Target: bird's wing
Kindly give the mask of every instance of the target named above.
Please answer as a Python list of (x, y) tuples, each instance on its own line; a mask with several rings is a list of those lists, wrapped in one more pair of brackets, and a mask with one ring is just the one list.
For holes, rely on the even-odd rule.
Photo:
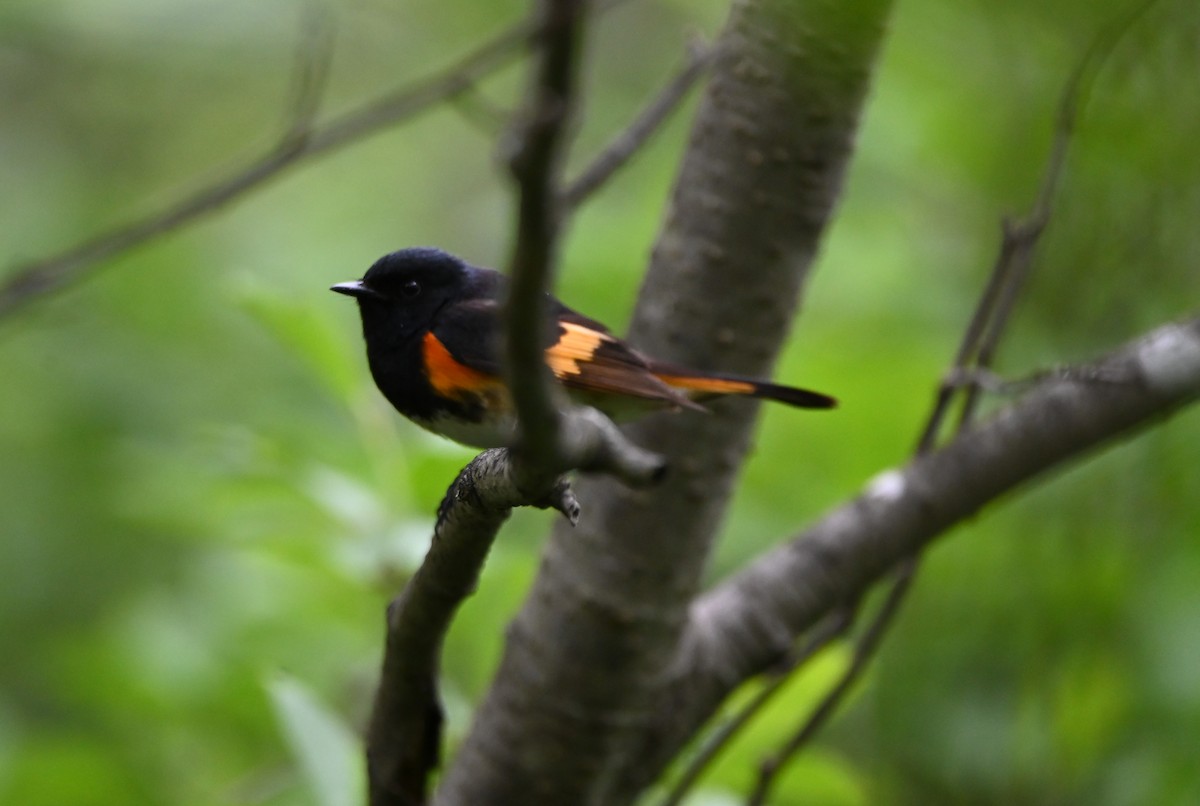
[[(568, 388), (600, 396), (610, 395), (627, 396), (678, 406), (697, 408), (695, 404), (653, 374), (644, 358), (611, 333), (604, 325), (556, 303), (553, 322), (545, 337), (545, 361), (556, 379)], [(427, 339), (426, 361), (431, 373), (446, 376), (448, 385), (462, 381), (472, 385), (496, 382), (502, 371), (499, 303), (491, 299), (476, 299), (453, 304), (440, 311)], [(444, 352), (446, 360), (429, 360), (430, 354)], [(430, 377), (436, 387), (438, 378)]]
[(614, 394), (690, 408), (701, 408), (654, 375), (645, 359), (601, 324), (563, 306), (556, 318), (556, 331), (545, 352), (546, 362), (557, 379), (569, 388), (598, 395)]
[(501, 327), (499, 315), (499, 303), (490, 299), (473, 299), (450, 304), (440, 310), (435, 317), (430, 332), (458, 362), (475, 371), (499, 377), (502, 371), (501, 346)]

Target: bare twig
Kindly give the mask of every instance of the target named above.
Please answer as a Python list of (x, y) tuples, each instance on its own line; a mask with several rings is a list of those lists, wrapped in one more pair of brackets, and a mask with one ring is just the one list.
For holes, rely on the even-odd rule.
[(802, 726), (784, 746), (772, 756), (762, 762), (756, 787), (747, 802), (747, 806), (761, 806), (767, 802), (767, 796), (778, 775), (787, 764), (817, 733), (834, 713), (873, 658), (882, 638), (899, 610), (910, 587), (918, 567), (918, 558), (914, 555), (899, 565), (893, 582), (882, 605), (856, 644), (851, 661), (835, 685), (820, 702)]
[(302, 32), (297, 48), (297, 65), (293, 74), (292, 99), (281, 143), (290, 143), (295, 147), (307, 138), (317, 115), (327, 85), (331, 67), (336, 33), (333, 14), (324, 0), (307, 0), (303, 5)]
[(453, 107), (470, 126), (490, 141), (494, 140), (504, 129), (513, 116), (511, 110), (504, 108), (484, 95), (478, 87), (473, 87), (451, 99)]
[[(955, 370), (972, 365), (979, 369), (990, 369), (998, 343), (1018, 294), (1024, 283), (1037, 241), (1048, 222), (1066, 164), (1069, 148), (1081, 109), (1086, 105), (1094, 78), (1123, 35), (1157, 0), (1144, 0), (1113, 21), (1096, 35), (1069, 76), (1060, 98), (1053, 141), (1037, 196), (1029, 214), (1019, 221), (1003, 220), (1001, 245), (986, 288), (977, 306), (953, 364)], [(932, 444), (955, 394), (961, 386), (961, 374), (953, 372), (942, 381), (935, 403), (935, 416), (931, 417), (919, 444)], [(970, 423), (981, 390), (978, 384), (968, 381), (966, 399), (960, 414), (960, 426)]]
[(666, 470), (665, 460), (661, 456), (645, 450), (629, 441), (609, 418), (594, 408), (575, 406), (563, 414), (563, 433), (560, 453), (562, 461), (556, 472), (562, 473), (569, 469), (576, 468), (584, 472), (602, 473), (614, 476), (632, 487), (644, 487), (661, 481)]
[[(1144, 0), (1133, 5), (1097, 33), (1070, 75), (1060, 98), (1054, 136), (1038, 195), (1031, 212), (1019, 221), (1006, 220), (1002, 226), (1002, 243), (993, 274), (999, 277), (994, 298), (986, 298), (987, 308), (983, 313), (986, 326), (982, 327), (976, 346), (975, 366), (984, 369), (991, 368), (1001, 336), (1029, 273), (1037, 243), (1048, 222), (1066, 166), (1068, 154), (1080, 112), (1087, 104), (1093, 82), (1106, 60), (1139, 17), (1159, 0)], [(968, 384), (959, 423), (968, 424), (978, 404), (981, 390), (976, 384)]]
[[(1157, 0), (1149, 0), (1101, 31), (1089, 46), (1066, 83), (1060, 101), (1054, 140), (1034, 205), (1029, 215), (1017, 223), (1004, 221), (1002, 242), (989, 278), (947, 374), (936, 395), (933, 408), (914, 451), (920, 457), (933, 449), (952, 400), (958, 391), (965, 391), (957, 432), (961, 434), (972, 423), (981, 386), (975, 377), (989, 368), (1020, 291), (1027, 279), (1037, 241), (1049, 223), (1053, 202), (1063, 174), (1079, 111), (1086, 103), (1088, 90), (1096, 72), (1133, 21)], [(763, 803), (779, 771), (811, 740), (832, 715), (872, 658), (884, 634), (902, 605), (919, 565), (919, 554), (914, 554), (899, 564), (886, 599), (857, 642), (853, 661), (795, 734), (774, 756), (762, 762), (758, 783), (747, 804), (753, 806)]]
[(800, 645), (793, 650), (759, 692), (738, 711), (712, 732), (667, 794), (659, 806), (679, 806), (709, 766), (750, 721), (767, 706), (791, 678), (791, 673), (805, 664), (822, 649), (846, 632), (853, 622), (853, 610), (849, 607), (843, 607), (834, 612)]
[(604, 184), (637, 153), (678, 107), (711, 63), (714, 52), (712, 48), (697, 42), (689, 46), (686, 63), (649, 103), (631, 124), (611, 141), (575, 179), (569, 182), (562, 194), (561, 203), (566, 209), (574, 209)]
[(13, 267), (0, 288), (0, 318), (6, 317), (34, 300), (83, 279), (103, 261), (173, 231), (237, 199), (305, 159), (315, 157), (393, 125), (409, 120), (443, 101), (467, 90), (482, 78), (516, 58), (537, 27), (536, 20), (522, 20), (481, 45), (450, 67), (382, 96), (309, 131), (306, 137), (297, 139), (290, 129), (275, 145), (243, 167), (159, 211), (114, 228), (55, 255)]
[(558, 205), (561, 168), (574, 99), (585, 6), (584, 0), (540, 0), (539, 51), (527, 105), (520, 119), (509, 164), (518, 189), (516, 240), (510, 262), (511, 290), (505, 313), (506, 351), (508, 384), (520, 424), (519, 445), (530, 469), (558, 464), (560, 420), (543, 355), (546, 291), (551, 287), (561, 212)]

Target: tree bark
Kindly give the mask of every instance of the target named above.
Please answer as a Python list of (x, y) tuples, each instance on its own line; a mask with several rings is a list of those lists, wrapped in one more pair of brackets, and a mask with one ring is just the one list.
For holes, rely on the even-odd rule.
[[(629, 431), (634, 441), (672, 460), (666, 483), (651, 491), (632, 491), (609, 479), (589, 479), (578, 487), (584, 514), (577, 528), (554, 531), (529, 598), (511, 628), (498, 675), (436, 797), (438, 803), (617, 804), (627, 802), (666, 764), (660, 757), (649, 765), (644, 743), (686, 670), (676, 664), (686, 616), (748, 445), (756, 409), (748, 400), (714, 406), (711, 417), (689, 413), (645, 421)], [(645, 352), (680, 364), (768, 375), (798, 303), (800, 290), (838, 193), (888, 8), (889, 0), (794, 2), (787, 0), (745, 0), (736, 4), (718, 42), (713, 77), (703, 99), (629, 336)]]

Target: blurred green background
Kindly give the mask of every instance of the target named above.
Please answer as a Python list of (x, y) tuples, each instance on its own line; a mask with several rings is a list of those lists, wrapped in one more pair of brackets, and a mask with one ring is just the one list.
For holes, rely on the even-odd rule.
[[(350, 804), (362, 794), (357, 744), (379, 659), (384, 605), (422, 556), (440, 495), (470, 453), (401, 422), (375, 392), (365, 368), (354, 306), (325, 290), (400, 245), (437, 244), (485, 265), (503, 264), (513, 210), (497, 156), (495, 108), (510, 109), (522, 73), (513, 66), (483, 84), (480, 94), (296, 169), (215, 216), (112, 261), (85, 283), (0, 323), (0, 796), (2, 804)], [(1200, 412), (1192, 411), (986, 512), (936, 546), (879, 660), (840, 717), (777, 788), (778, 804), (1193, 804), (1200, 800)], [(777, 376), (838, 394), (844, 407), (826, 416), (769, 408), (711, 570), (714, 580), (855, 492), (872, 474), (906, 459), (994, 254), (1001, 215), (1026, 211), (1037, 189), (1060, 87), (1094, 33), (1125, 4), (1076, 0), (945, 3), (898, 3), (843, 201)], [(5, 0), (0, 7), (0, 255), (7, 268), (149, 211), (241, 164), (277, 137), (285, 119), (303, 7), (287, 0)], [(1200, 15), (1192, 2), (1163, 0), (1130, 31), (1098, 78), (1034, 280), (1003, 347), (1001, 369), (1012, 376), (1096, 354), (1197, 305), (1200, 259)], [(325, 116), (442, 66), (525, 12), (525, 3), (347, 0), (333, 6), (338, 34)], [(583, 210), (568, 234), (558, 292), (621, 331), (627, 321), (681, 150), (693, 104)], [(681, 62), (687, 36), (719, 29), (723, 2), (629, 2), (592, 26), (585, 111), (572, 164), (582, 166)], [(449, 639), (444, 666), (450, 740), (460, 738), (501, 650), (502, 631), (529, 583), (550, 515), (520, 511), (504, 533)], [(762, 754), (780, 742), (847, 659), (840, 648), (822, 656), (705, 780), (693, 804), (739, 803)]]

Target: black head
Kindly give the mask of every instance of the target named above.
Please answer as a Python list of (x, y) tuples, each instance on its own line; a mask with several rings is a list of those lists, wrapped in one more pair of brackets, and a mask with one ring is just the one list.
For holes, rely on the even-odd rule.
[(374, 263), (361, 280), (332, 285), (331, 290), (353, 297), (358, 301), (366, 337), (394, 341), (406, 339), (428, 325), (439, 308), (464, 294), (469, 284), (470, 268), (458, 258), (436, 248), (408, 248), (386, 255)]

